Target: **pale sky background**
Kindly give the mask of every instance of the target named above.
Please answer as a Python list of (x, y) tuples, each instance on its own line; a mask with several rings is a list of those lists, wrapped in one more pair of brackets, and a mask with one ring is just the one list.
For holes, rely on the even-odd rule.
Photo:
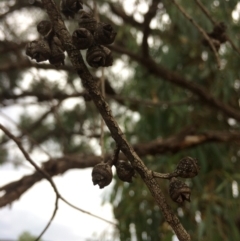
[[(44, 228), (51, 216), (54, 208), (55, 196), (50, 184), (46, 181), (42, 181), (30, 188), (26, 193), (21, 196), (20, 200), (15, 201), (11, 206), (0, 209), (0, 239), (16, 239), (23, 231), (27, 231), (37, 236)], [(53, 178), (61, 194), (70, 202), (80, 208), (114, 222), (111, 206), (109, 204), (101, 205), (103, 195), (107, 194), (113, 185), (112, 183), (104, 189), (99, 190), (98, 186), (93, 186), (91, 178), (91, 168), (84, 170), (73, 170), (69, 171), (62, 176)], [(57, 214), (53, 222), (43, 237), (43, 240), (50, 241), (82, 241), (88, 238), (93, 237), (109, 236), (112, 231), (112, 225), (71, 208), (60, 200)], [(24, 168), (15, 169), (10, 165), (4, 165), (0, 167), (0, 186), (9, 183), (10, 181), (17, 180), (24, 175), (31, 172)], [(89, 239), (92, 241), (101, 239)], [(108, 240), (106, 237), (104, 241)]]

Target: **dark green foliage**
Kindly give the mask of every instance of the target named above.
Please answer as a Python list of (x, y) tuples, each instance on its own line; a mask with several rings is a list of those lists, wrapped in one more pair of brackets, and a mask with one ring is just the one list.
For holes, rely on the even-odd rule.
[[(183, 156), (187, 155), (198, 158), (201, 169), (199, 175), (189, 182), (192, 190), (191, 203), (184, 205), (179, 213), (183, 224), (195, 240), (239, 240), (240, 234), (235, 222), (239, 216), (239, 198), (233, 194), (233, 180), (239, 184), (239, 180), (236, 176), (240, 165), (239, 146), (233, 143), (228, 145), (218, 144), (208, 144), (173, 154), (150, 158), (144, 158), (144, 162), (150, 169), (161, 172), (169, 172), (173, 170), (175, 165)], [(205, 87), (215, 96), (239, 109), (239, 89), (234, 86), (239, 76), (239, 67), (237, 67), (239, 60), (239, 55), (233, 51), (229, 44), (225, 44), (220, 57), (226, 61), (225, 71), (217, 71), (216, 62), (212, 53), (201, 44), (202, 35), (191, 24), (170, 2), (164, 1), (171, 23), (162, 33), (164, 37), (164, 43), (157, 48), (152, 47), (151, 54), (160, 63), (175, 71), (179, 72), (187, 78)], [(174, 105), (150, 108), (143, 105), (138, 108), (140, 119), (135, 125), (134, 131), (139, 142), (145, 142), (160, 137), (167, 137), (178, 132), (184, 127), (190, 125), (197, 125), (198, 130), (226, 130), (231, 128), (239, 131), (239, 122), (231, 126), (226, 118), (217, 109), (210, 109), (196, 98), (185, 105)], [(171, 231), (164, 233), (165, 224), (161, 214), (154, 212), (154, 204), (147, 190), (142, 187), (139, 178), (132, 184), (124, 184), (117, 181), (110, 200), (115, 203), (114, 208), (115, 217), (119, 220), (120, 241), (131, 240), (131, 229), (134, 224), (137, 240), (169, 240), (168, 235), (172, 236)], [(134, 75), (124, 86), (122, 93), (132, 97), (162, 101), (175, 101), (192, 97), (190, 92), (172, 85), (164, 80), (157, 78), (147, 70), (133, 63)], [(237, 2), (219, 1), (219, 7), (213, 7), (213, 2), (202, 1), (207, 8), (212, 8), (213, 17), (217, 20), (226, 22), (228, 29), (228, 33), (231, 37), (239, 31), (231, 18), (231, 14)], [(198, 23), (209, 33), (212, 29), (211, 24), (203, 13), (196, 6), (195, 2), (179, 1)], [(161, 181), (161, 186), (167, 196), (167, 181)], [(202, 54), (207, 54), (208, 59), (203, 61)], [(177, 212), (178, 208), (176, 204), (170, 203)], [(145, 222), (150, 218), (155, 221), (151, 223)], [(127, 42), (129, 50), (132, 44)]]
[[(24, 232), (19, 236), (18, 241), (32, 241), (36, 240), (37, 237), (33, 236), (33, 235), (26, 231), (27, 232)], [(38, 240), (41, 241), (41, 240), (42, 239)]]

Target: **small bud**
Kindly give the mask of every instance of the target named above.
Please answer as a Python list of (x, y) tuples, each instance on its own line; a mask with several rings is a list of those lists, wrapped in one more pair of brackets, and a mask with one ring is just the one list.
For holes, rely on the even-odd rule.
[(94, 39), (93, 38), (93, 34), (92, 36), (91, 32), (84, 28), (81, 28), (77, 29), (73, 32), (72, 37), (73, 44), (78, 48), (76, 49), (86, 49), (90, 47), (93, 43)]
[(79, 15), (78, 22), (80, 28), (85, 28), (87, 29), (92, 33), (96, 30), (97, 26), (97, 22), (95, 18), (90, 14), (84, 11), (81, 11)]
[[(207, 34), (210, 38), (212, 43), (217, 51), (219, 51), (221, 44), (226, 42), (227, 41), (227, 37), (226, 32), (227, 27), (224, 22), (219, 22), (219, 23), (215, 25), (213, 31)], [(209, 43), (210, 42), (205, 39), (203, 39), (202, 42), (205, 46), (211, 47)], [(213, 49), (211, 48), (210, 48), (211, 50)]]
[(53, 31), (51, 22), (47, 20), (42, 20), (42, 21), (38, 23), (37, 28), (37, 30), (42, 36), (47, 38)]
[(224, 22), (219, 22), (218, 24), (214, 26), (213, 33), (212, 31), (213, 36), (209, 36), (220, 40), (219, 37), (220, 39), (222, 35), (226, 33), (227, 27)]
[(100, 189), (101, 189), (110, 184), (112, 180), (113, 175), (112, 172), (111, 166), (107, 163), (102, 162), (96, 165), (95, 165), (92, 171), (92, 180), (94, 185), (96, 185), (98, 184)]
[(181, 159), (177, 166), (176, 170), (173, 172), (178, 176), (184, 178), (192, 178), (198, 175), (199, 169), (200, 169), (198, 165), (197, 159), (190, 157), (183, 157), (185, 158)]
[(66, 18), (70, 18), (68, 17), (74, 18), (75, 14), (81, 9), (83, 9), (83, 2), (80, 0), (61, 0), (60, 5), (61, 12), (65, 15)]
[(101, 45), (108, 45), (113, 43), (115, 39), (117, 33), (115, 32), (110, 24), (100, 23), (99, 23), (97, 28), (95, 32), (94, 33), (94, 38), (97, 43)]
[(172, 200), (177, 203), (180, 204), (182, 204), (185, 200), (189, 202), (190, 202), (190, 198), (191, 192), (190, 188), (183, 182), (180, 180), (174, 177), (170, 179), (169, 189), (169, 193)]
[(36, 40), (28, 43), (26, 47), (26, 55), (27, 55), (33, 59), (34, 59), (38, 62), (40, 62), (48, 60), (51, 55), (51, 51), (48, 42), (44, 40)]
[(92, 67), (98, 68), (99, 67), (107, 67), (112, 65), (113, 61), (112, 54), (111, 55), (111, 50), (106, 47), (100, 45), (98, 46), (93, 46), (91, 47), (87, 50), (86, 59), (89, 65)]
[(105, 62), (104, 67), (107, 67), (112, 66), (113, 62), (113, 59), (111, 50), (104, 46), (100, 45), (100, 46), (105, 54)]
[(132, 178), (135, 176), (135, 172), (134, 169), (131, 164), (127, 161), (122, 160), (118, 160), (115, 165), (117, 174), (120, 180), (122, 180), (122, 181), (131, 183), (132, 182)]

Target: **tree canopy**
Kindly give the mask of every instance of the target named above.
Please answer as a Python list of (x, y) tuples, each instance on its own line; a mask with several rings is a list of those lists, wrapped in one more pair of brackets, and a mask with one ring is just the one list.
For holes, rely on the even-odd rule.
[[(109, 163), (123, 159), (135, 173), (132, 182), (123, 182), (115, 171), (112, 193), (104, 199), (112, 204), (117, 224), (116, 228), (119, 240), (168, 241), (172, 240), (175, 232), (180, 240), (191, 240), (187, 237), (178, 233), (180, 223), (193, 240), (215, 241), (220, 240), (240, 240), (239, 188), (240, 176), (240, 76), (239, 67), (240, 49), (239, 40), (240, 2), (233, 0), (214, 1), (200, 0), (189, 1), (177, 0), (90, 1), (81, 1), (83, 9), (68, 17), (69, 12), (61, 15), (69, 33), (63, 29), (58, 15), (49, 6), (57, 6), (58, 12), (62, 5), (58, 0), (38, 0), (1, 1), (0, 24), (0, 90), (1, 118), (8, 118), (8, 124), (0, 126), (3, 131), (0, 135), (0, 163), (3, 164), (11, 161), (11, 147), (14, 145), (22, 151), (13, 164), (17, 166), (28, 161), (36, 168), (35, 172), (0, 188), (4, 193), (0, 198), (0, 208), (15, 202), (29, 189), (44, 178), (50, 182), (56, 194), (56, 203), (61, 196), (56, 189), (51, 178), (72, 169), (92, 168), (103, 161)], [(108, 50), (101, 47), (105, 52), (110, 50), (113, 58), (104, 62), (106, 67), (94, 68), (87, 60), (89, 55), (88, 50), (76, 50), (68, 41), (73, 32), (79, 28), (78, 24), (82, 10), (86, 12), (99, 23), (109, 24), (116, 34), (113, 44), (103, 44)], [(62, 45), (65, 56), (64, 65), (55, 62), (51, 59), (41, 62), (30, 59), (26, 54), (26, 45), (37, 39), (48, 41), (37, 32), (37, 24), (43, 20), (49, 20)], [(191, 189), (191, 201), (180, 204), (173, 202), (169, 194), (169, 185), (174, 178), (160, 179), (155, 173), (173, 173), (180, 160), (186, 157), (190, 157), (197, 161), (200, 168), (198, 175), (193, 178), (178, 178)], [(30, 155), (37, 152), (47, 156), (38, 167)], [(21, 114), (11, 121), (7, 116), (9, 108), (14, 108)], [(171, 209), (160, 206), (166, 203)], [(53, 213), (53, 219), (57, 208)]]

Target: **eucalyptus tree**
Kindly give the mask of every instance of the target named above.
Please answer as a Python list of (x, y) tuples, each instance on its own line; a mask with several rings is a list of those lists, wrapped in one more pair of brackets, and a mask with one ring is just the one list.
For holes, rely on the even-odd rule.
[[(25, 109), (12, 126), (1, 126), (5, 133), (1, 136), (0, 163), (8, 162), (11, 151), (8, 144), (14, 141), (28, 153), (43, 152), (42, 146), (49, 157), (42, 165), (43, 174), (38, 170), (32, 174), (0, 188), (5, 194), (0, 197), (0, 206), (3, 207), (15, 201), (36, 183), (44, 178), (50, 178), (74, 168), (93, 168), (93, 182), (102, 188), (107, 185), (113, 185), (112, 192), (105, 200), (112, 203), (115, 217), (118, 222), (117, 228), (119, 240), (172, 240), (174, 234), (172, 221), (167, 219), (164, 210), (151, 187), (147, 170), (151, 170), (151, 176), (160, 188), (167, 204), (179, 221), (194, 240), (240, 240), (239, 183), (240, 152), (239, 148), (240, 132), (240, 101), (239, 58), (240, 50), (238, 41), (240, 4), (236, 0), (212, 1), (167, 1), (163, 0), (141, 1), (62, 1), (22, 1), (1, 2), (2, 11), (0, 17), (1, 36), (0, 47), (1, 58), (0, 73), (0, 95), (2, 114), (12, 106)], [(48, 4), (56, 4), (68, 31), (64, 32), (47, 9)], [(193, 169), (194, 175), (180, 175), (177, 171), (182, 160), (186, 160)], [(48, 24), (46, 32), (40, 30), (44, 19)], [(86, 38), (84, 47), (77, 42), (77, 38)], [(111, 40), (102, 40), (101, 33), (106, 33)], [(108, 103), (113, 114), (108, 115), (105, 99)], [(180, 182), (181, 192), (171, 184)], [(15, 164), (20, 165), (25, 161), (21, 156)], [(75, 47), (67, 42), (70, 35)], [(112, 182), (112, 165), (116, 170)], [(188, 236), (178, 236), (183, 240), (189, 240)], [(107, 175), (106, 182), (102, 183), (102, 176)], [(44, 51), (39, 51), (39, 45), (44, 46)], [(57, 199), (62, 196), (55, 190)], [(140, 159), (144, 163), (146, 170), (140, 163)], [(171, 185), (175, 191), (171, 195)], [(87, 18), (89, 25), (84, 25)], [(116, 125), (121, 127), (122, 134)], [(148, 184), (143, 186), (143, 180)]]

